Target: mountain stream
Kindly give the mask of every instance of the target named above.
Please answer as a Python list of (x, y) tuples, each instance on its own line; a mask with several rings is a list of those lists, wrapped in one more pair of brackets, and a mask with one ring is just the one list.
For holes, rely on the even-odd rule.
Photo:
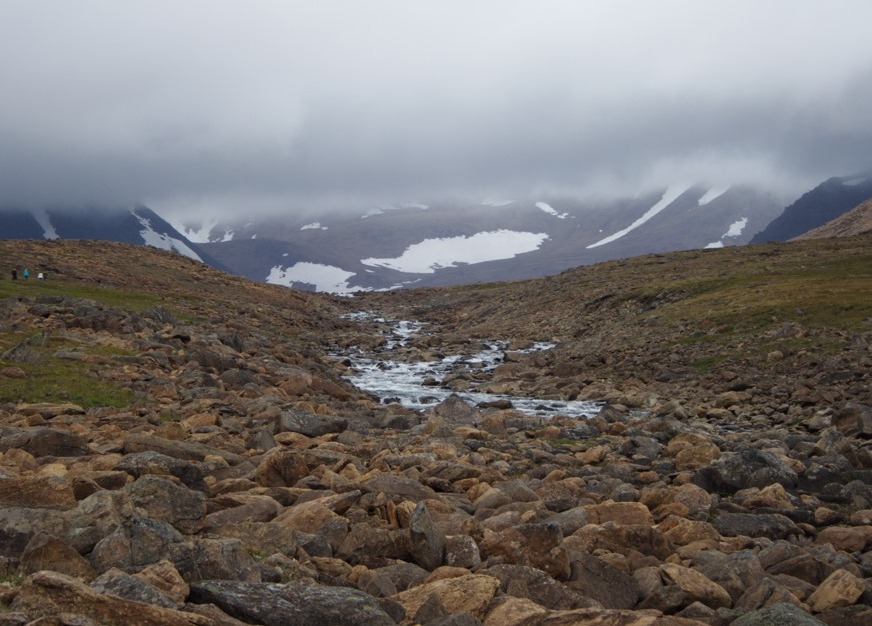
[[(398, 402), (406, 407), (419, 410), (430, 408), (454, 393), (473, 405), (500, 402), (524, 413), (540, 416), (592, 416), (599, 412), (602, 403), (579, 400), (574, 401), (547, 399), (469, 391), (455, 391), (438, 384), (460, 365), (480, 371), (490, 371), (505, 360), (506, 343), (499, 341), (483, 341), (469, 344), (479, 350), (465, 354), (448, 355), (432, 361), (410, 361), (401, 354), (411, 338), (422, 332), (423, 324), (413, 321), (393, 321), (376, 317), (369, 313), (361, 312), (347, 315), (349, 319), (366, 320), (378, 323), (389, 323), (386, 341), (377, 353), (367, 354), (359, 348), (353, 348), (335, 356), (347, 358), (351, 363), (347, 379), (359, 388), (373, 395), (383, 403)], [(515, 352), (534, 352), (552, 349), (554, 344), (538, 343), (525, 350)]]

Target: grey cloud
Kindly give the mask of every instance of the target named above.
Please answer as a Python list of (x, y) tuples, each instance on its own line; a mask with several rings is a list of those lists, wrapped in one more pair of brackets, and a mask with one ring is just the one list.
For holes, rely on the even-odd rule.
[(800, 187), (872, 165), (872, 42), (865, 32), (872, 10), (865, 0), (727, 3), (674, 0), (603, 3), (550, 0), (543, 2), (494, 0), (269, 2), (134, 0), (126, 2), (9, 2), (0, 29), (0, 80), (12, 95), (0, 104), (0, 204), (130, 204), (143, 200), (159, 208), (284, 209), (317, 203), (403, 200), (468, 193), (522, 194), (545, 190), (626, 189), (684, 180), (741, 181)]

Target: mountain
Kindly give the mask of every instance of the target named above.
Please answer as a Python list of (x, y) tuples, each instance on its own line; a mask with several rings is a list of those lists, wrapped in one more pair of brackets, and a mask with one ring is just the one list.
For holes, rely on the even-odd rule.
[(844, 177), (834, 177), (829, 179), (805, 194), (788, 207), (764, 229), (757, 233), (749, 242), (755, 244), (770, 241), (785, 241), (801, 235), (827, 223), (872, 197), (872, 173), (867, 173)]
[(101, 208), (91, 208), (44, 210), (0, 209), (0, 219), (3, 239), (92, 239), (150, 246), (175, 252), (210, 265), (219, 269), (227, 270), (222, 264), (180, 233), (169, 223), (148, 207), (140, 205), (128, 210), (116, 210)]
[(845, 237), (864, 234), (872, 232), (872, 199), (870, 199), (822, 226), (794, 238), (792, 240), (800, 240), (833, 237)]
[(716, 188), (683, 184), (632, 197), (605, 200), (561, 197), (453, 202), (413, 203), (364, 211), (326, 214), (313, 218), (294, 215), (232, 222), (176, 223), (176, 227), (232, 271), (253, 279), (300, 288), (337, 293), (523, 279), (555, 274), (572, 267), (655, 252), (744, 244), (783, 209), (784, 199), (751, 187)]

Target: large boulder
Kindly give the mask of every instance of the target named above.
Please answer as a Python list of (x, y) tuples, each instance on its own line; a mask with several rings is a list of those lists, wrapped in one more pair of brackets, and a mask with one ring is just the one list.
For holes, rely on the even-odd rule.
[(102, 593), (71, 577), (54, 572), (40, 571), (27, 578), (16, 593), (8, 610), (26, 615), (33, 619), (68, 614), (78, 615), (89, 621), (81, 623), (114, 624), (120, 623), (141, 626), (208, 626), (212, 621), (197, 615)]
[(739, 448), (736, 452), (727, 454), (711, 464), (698, 470), (693, 479), (694, 483), (709, 492), (733, 492), (754, 487), (763, 488), (775, 483), (790, 488), (797, 484), (797, 474), (784, 459), (771, 452), (744, 446)]
[(328, 624), (336, 626), (395, 626), (396, 622), (382, 608), (377, 599), (363, 592), (345, 587), (328, 587), (290, 583), (284, 584), (258, 584), (234, 581), (209, 580), (196, 583), (191, 586), (190, 602), (200, 604), (213, 604), (226, 613), (246, 623), (270, 626), (297, 626), (301, 624)]

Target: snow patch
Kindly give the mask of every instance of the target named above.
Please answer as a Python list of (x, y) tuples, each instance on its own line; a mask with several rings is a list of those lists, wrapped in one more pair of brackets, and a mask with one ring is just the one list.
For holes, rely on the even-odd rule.
[(469, 237), (465, 236), (426, 240), (408, 247), (399, 258), (371, 258), (360, 260), (365, 265), (382, 267), (408, 273), (435, 273), (436, 270), (455, 266), (459, 263), (470, 264), (512, 258), (517, 255), (535, 250), (549, 237), (546, 233), (536, 233), (520, 232), (502, 229), (497, 231), (478, 233)]
[(699, 198), (698, 203), (699, 206), (703, 206), (708, 204), (725, 193), (730, 189), (730, 186), (723, 186), (719, 187), (713, 187), (706, 192), (703, 196)]
[(325, 226), (323, 226), (318, 222), (313, 222), (315, 223), (308, 224), (301, 227), (300, 230), (308, 230), (312, 229), (319, 230), (325, 230), (329, 229)]
[(551, 215), (559, 219), (566, 219), (570, 215), (567, 213), (560, 213), (556, 210), (549, 204), (544, 202), (536, 202), (534, 205), (542, 211)]
[(643, 224), (648, 221), (668, 206), (691, 187), (690, 183), (689, 184), (673, 185), (668, 188), (663, 195), (660, 200), (645, 213), (626, 228), (611, 235), (593, 244), (586, 246), (587, 249), (598, 247), (612, 242), (622, 237)]
[(349, 295), (353, 292), (367, 290), (359, 287), (351, 287), (347, 281), (356, 274), (346, 271), (338, 267), (307, 262), (300, 262), (285, 268), (278, 266), (273, 267), (266, 279), (267, 283), (282, 285), (292, 287), (296, 284), (303, 284), (312, 285), (318, 292), (327, 292), (339, 295)]
[(221, 236), (216, 236), (213, 232), (219, 224), (218, 220), (214, 218), (202, 223), (199, 228), (194, 228), (191, 224), (187, 224), (179, 221), (170, 222), (172, 226), (182, 234), (190, 241), (194, 243), (208, 243), (217, 241), (224, 242), (233, 240), (234, 232), (230, 229), (225, 229)]
[(33, 212), (33, 216), (34, 218), (42, 228), (44, 232), (43, 235), (44, 239), (56, 239), (60, 238), (54, 227), (51, 223), (49, 216), (45, 210), (38, 210)]
[(203, 262), (203, 260), (185, 243), (166, 234), (157, 232), (151, 228), (150, 220), (139, 215), (135, 211), (131, 210), (131, 214), (138, 220), (143, 227), (140, 234), (145, 244), (157, 248), (176, 252), (198, 261)]
[(481, 204), (485, 206), (498, 207), (507, 205), (512, 204), (515, 200), (510, 200), (498, 198), (491, 198), (489, 197), (482, 200)]
[(720, 240), (711, 243), (705, 246), (706, 249), (724, 247), (723, 238), (735, 238), (741, 236), (748, 222), (748, 217), (744, 217), (739, 220), (731, 224), (726, 233), (722, 235)]

